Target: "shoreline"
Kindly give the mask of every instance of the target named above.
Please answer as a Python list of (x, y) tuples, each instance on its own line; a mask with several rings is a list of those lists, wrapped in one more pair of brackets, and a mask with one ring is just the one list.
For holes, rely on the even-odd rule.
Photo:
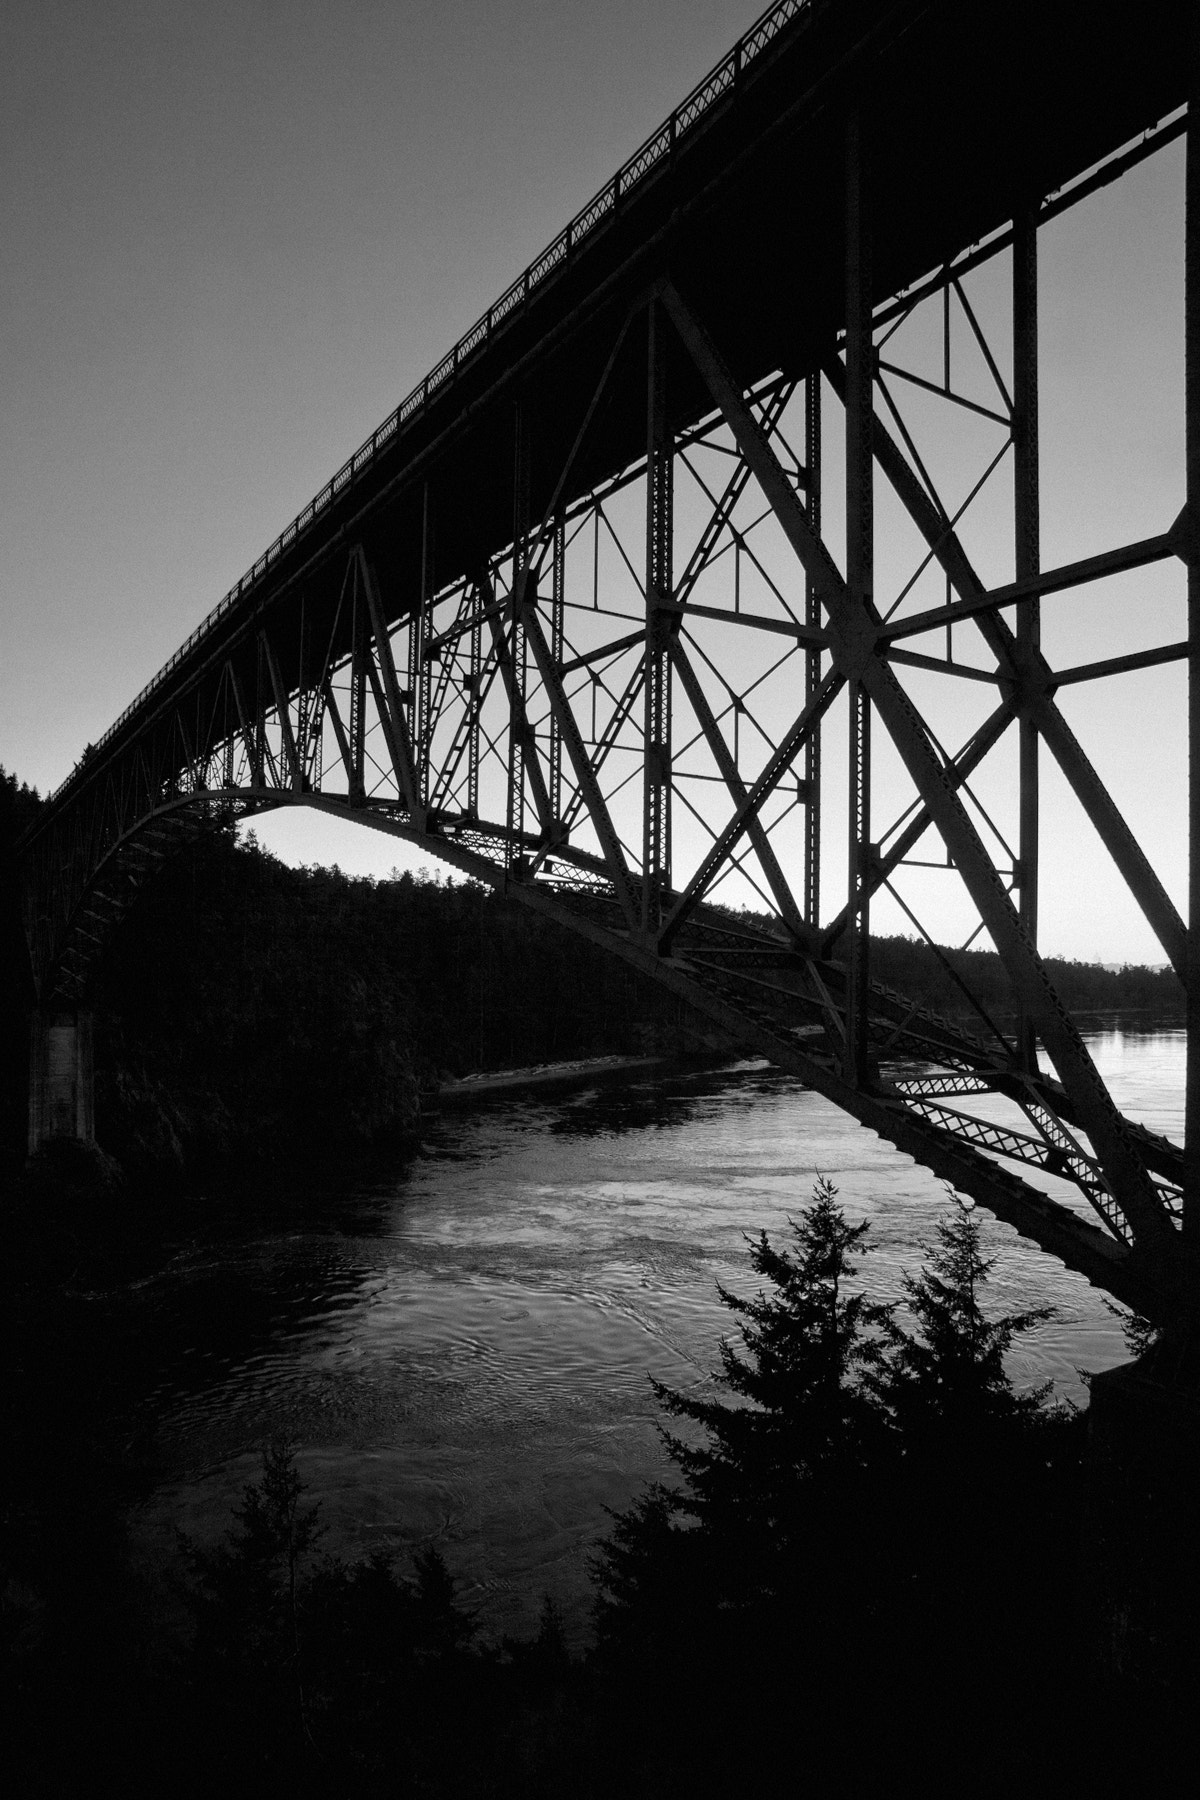
[[(645, 1055), (611, 1055), (482, 1072), (441, 1082), (424, 1096), (425, 1107), (471, 1103), (474, 1099), (543, 1086), (581, 1085), (592, 1079), (678, 1064), (681, 1060), (716, 1066), (738, 1053), (701, 1052), (686, 1057), (664, 1052)], [(1111, 1021), (1116, 1027), (1125, 1024), (1148, 1031), (1182, 1029), (1185, 1019), (1144, 1007), (1081, 1009), (1072, 1016), (1081, 1021)], [(955, 1020), (972, 1016), (964, 1009), (962, 1013), (948, 1013), (946, 1017)], [(1016, 1015), (999, 1014), (1002, 1023), (1013, 1023)]]
[(444, 1082), (432, 1091), (430, 1098), (439, 1104), (469, 1103), (475, 1098), (532, 1087), (586, 1082), (598, 1076), (621, 1075), (629, 1072), (663, 1066), (678, 1061), (677, 1057), (660, 1053), (640, 1056), (617, 1055), (527, 1066), (522, 1068), (484, 1072)]

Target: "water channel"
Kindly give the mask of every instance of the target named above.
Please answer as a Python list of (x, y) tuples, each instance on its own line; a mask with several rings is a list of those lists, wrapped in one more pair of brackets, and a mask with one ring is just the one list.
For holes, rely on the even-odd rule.
[[(878, 1298), (895, 1299), (949, 1203), (938, 1181), (812, 1092), (761, 1063), (741, 1062), (716, 1071), (641, 1070), (575, 1087), (498, 1095), (434, 1118), (414, 1159), (335, 1190), (298, 1195), (295, 1207), (228, 1215), (187, 1239), (134, 1297), (145, 1324), (147, 1383), (138, 1414), (155, 1437), (163, 1480), (134, 1519), (135, 1540), (150, 1564), (167, 1568), (176, 1524), (203, 1540), (219, 1536), (267, 1441), (286, 1434), (329, 1529), (327, 1547), (347, 1556), (438, 1544), (489, 1636), (532, 1627), (545, 1591), (560, 1601), (575, 1639), (587, 1628), (587, 1552), (606, 1525), (604, 1506), (620, 1508), (664, 1468), (647, 1374), (684, 1389), (709, 1381), (719, 1337), (730, 1325), (715, 1284), (746, 1290), (745, 1232), (782, 1236), (821, 1172), (835, 1182), (848, 1215), (872, 1221), (865, 1283)], [(990, 1295), (997, 1311), (1051, 1303), (1058, 1315), (1025, 1339), (1011, 1371), (1020, 1383), (1052, 1377), (1062, 1397), (1083, 1400), (1079, 1369), (1100, 1370), (1126, 1358), (1121, 1332), (1097, 1291), (1002, 1225), (988, 1221), (986, 1243), (996, 1262)], [(1181, 1131), (1184, 1067), (1183, 1031), (1135, 1032), (1111, 1027), (1088, 1041), (1123, 1110), (1159, 1131)], [(1047, 1176), (1046, 1189), (1067, 1200), (1075, 1191)]]

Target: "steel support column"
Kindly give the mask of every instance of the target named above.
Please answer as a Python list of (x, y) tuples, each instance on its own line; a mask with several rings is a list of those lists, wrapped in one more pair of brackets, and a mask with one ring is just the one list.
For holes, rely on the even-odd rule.
[(428, 653), (433, 632), (432, 617), (431, 523), (429, 483), (425, 481), (422, 491), (420, 596), (410, 640), (410, 688), (414, 717), (412, 733), (417, 760), (420, 802), (424, 808), (429, 804), (431, 775), (429, 749), (432, 725), (431, 714), (431, 689), (432, 663)]
[(311, 760), (311, 734), (314, 703), (313, 683), (307, 660), (308, 634), (306, 595), (301, 594), (298, 636), (298, 652), (295, 738), (298, 760), (298, 791), (302, 792), (309, 775)]
[(508, 632), (508, 688), (510, 708), (508, 755), (506, 821), (506, 859), (510, 869), (522, 856), (518, 842), (524, 826), (526, 761), (530, 743), (525, 701), (527, 678), (527, 651), (518, 595), (523, 594), (528, 577), (529, 557), (529, 455), (528, 426), (520, 403), (515, 409), (513, 460), (513, 537), (512, 602)]
[[(863, 187), (863, 130), (861, 114), (855, 112), (848, 121), (846, 155), (846, 422), (845, 445), (846, 491), (846, 587), (853, 603), (873, 612), (873, 352), (869, 221)], [(856, 1086), (866, 1080), (868, 1060), (867, 1025), (869, 985), (870, 817), (871, 760), (870, 755), (871, 700), (859, 673), (849, 680), (848, 909), (846, 1025), (846, 1076)]]
[[(1036, 211), (1024, 206), (1014, 218), (1012, 257), (1013, 299), (1013, 407), (1015, 580), (1031, 580), (1040, 569), (1040, 527), (1037, 300), (1038, 292)], [(1039, 824), (1039, 733), (1036, 719), (1024, 705), (1019, 716), (1019, 828), (1018, 911), (1022, 924), (1036, 949), (1038, 938)], [(1040, 654), (1040, 601), (1032, 598), (1017, 609), (1017, 647), (1020, 666), (1024, 674), (1031, 673)], [(1030, 1073), (1037, 1070), (1035, 1034), (1031, 1020), (1023, 1010), (1019, 1022), (1019, 1043), (1023, 1063)]]
[[(805, 755), (804, 802), (806, 809), (804, 852), (804, 916), (814, 930), (820, 924), (821, 846), (821, 724), (819, 720), (806, 742)], [(809, 373), (805, 383), (805, 453), (808, 515), (815, 535), (821, 534), (821, 376), (819, 370)], [(810, 704), (820, 685), (822, 652), (819, 645), (809, 645), (805, 657), (805, 700)], [(805, 571), (805, 621), (811, 629), (821, 628), (819, 593), (811, 575)]]
[(251, 717), (254, 745), (252, 761), (254, 785), (260, 788), (265, 787), (267, 769), (270, 759), (270, 752), (266, 737), (265, 716), (266, 711), (263, 648), (260, 636), (255, 643), (253, 709)]
[(643, 866), (641, 928), (646, 943), (656, 942), (670, 885), (671, 671), (669, 648), (672, 620), (663, 607), (672, 597), (672, 528), (673, 448), (667, 420), (666, 344), (667, 321), (657, 300), (648, 306), (644, 730), (643, 785)]
[(270, 679), (271, 691), (279, 724), (283, 765), (286, 781), (293, 792), (301, 792), (303, 788), (303, 774), (295, 736), (290, 716), (288, 691), (269, 635), (265, 630), (259, 636)]
[[(528, 781), (542, 834), (548, 836), (552, 823), (549, 798), (542, 771), (533, 749), (533, 730), (529, 723), (525, 700), (527, 667), (514, 661), (514, 646), (526, 657), (528, 624), (522, 607), (537, 607), (536, 583), (527, 569), (509, 611), (518, 611), (521, 627), (519, 635), (515, 623), (510, 630), (494, 609), (487, 609), (495, 660), (507, 697), (509, 712), (509, 752), (507, 776), (506, 857), (509, 863), (517, 852), (515, 834), (522, 826), (524, 807), (524, 779)], [(526, 760), (524, 746), (531, 747)]]
[(1183, 1230), (1192, 1247), (1200, 1243), (1200, 134), (1195, 123), (1200, 107), (1200, 16), (1192, 21), (1185, 185), (1185, 439), (1186, 503), (1184, 551), (1188, 574), (1189, 890), (1189, 924), (1186, 955), (1187, 981), (1187, 1069), (1185, 1111), (1185, 1167)]
[[(551, 630), (550, 649), (555, 665), (561, 668), (564, 654), (565, 600), (565, 525), (561, 512), (554, 519), (552, 535)], [(549, 799), (551, 816), (556, 826), (560, 824), (562, 817), (562, 731), (552, 710), (549, 721)]]
[(467, 747), (468, 773), (467, 813), (470, 818), (478, 820), (480, 808), (479, 780), (480, 776), (481, 730), (480, 722), (483, 698), (483, 653), (481, 613), (490, 588), (485, 576), (476, 581), (469, 640), (469, 671)]
[(378, 679), (382, 689), (377, 710), (387, 743), (397, 784), (411, 820), (421, 830), (426, 830), (428, 810), (418, 798), (421, 784), (404, 715), (403, 703), (382, 605), (372, 571), (360, 545), (356, 553), (356, 594), (365, 602), (374, 648), (374, 656), (370, 664), (373, 687)]
[(350, 762), (350, 804), (361, 806), (365, 801), (366, 694), (369, 623), (366, 599), (362, 591), (357, 563), (355, 567), (352, 604), (352, 637), (349, 736)]

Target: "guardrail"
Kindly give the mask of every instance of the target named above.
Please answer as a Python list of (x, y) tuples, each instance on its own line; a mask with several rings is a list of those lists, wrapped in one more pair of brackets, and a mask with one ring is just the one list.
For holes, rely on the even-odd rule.
[(576, 248), (619, 209), (623, 200), (669, 155), (674, 147), (722, 97), (736, 88), (743, 72), (799, 14), (808, 9), (813, 0), (780, 0), (769, 8), (582, 210), (358, 449), (216, 605), (56, 789), (50, 799), (56, 801), (85, 764), (98, 753), (213, 628), (258, 583), (278, 557), (305, 533), (328, 505), (408, 422), (424, 411), (432, 397), (527, 304), (532, 293), (569, 262)]

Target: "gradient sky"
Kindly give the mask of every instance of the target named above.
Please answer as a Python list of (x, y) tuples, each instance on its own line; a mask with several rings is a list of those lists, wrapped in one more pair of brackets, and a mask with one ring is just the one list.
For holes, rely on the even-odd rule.
[[(43, 789), (53, 788), (266, 544), (757, 15), (734, 1), (440, 0), (440, 4), (273, 0), (189, 7), (133, 0), (4, 0), (0, 31), (0, 763)], [(1043, 234), (1046, 564), (1166, 528), (1182, 501), (1182, 152), (1179, 145)], [(1094, 705), (1071, 698), (1082, 723), (1102, 726), (1102, 763), (1180, 902), (1183, 860), (1170, 800), (1182, 781), (1181, 677), (1169, 671)], [(1076, 955), (1162, 960), (1155, 942), (1115, 891), (1087, 905), (1073, 889), (1077, 827), (1055, 809), (1052, 779), (1046, 860), (1061, 899), (1047, 906), (1047, 948)], [(1147, 643), (1182, 636), (1182, 572), (1177, 567), (1084, 601), (1056, 603), (1065, 663), (1131, 646), (1131, 618)], [(292, 857), (382, 873), (403, 856), (400, 845), (299, 813), (258, 830)], [(1096, 649), (1071, 646), (1108, 605)]]

